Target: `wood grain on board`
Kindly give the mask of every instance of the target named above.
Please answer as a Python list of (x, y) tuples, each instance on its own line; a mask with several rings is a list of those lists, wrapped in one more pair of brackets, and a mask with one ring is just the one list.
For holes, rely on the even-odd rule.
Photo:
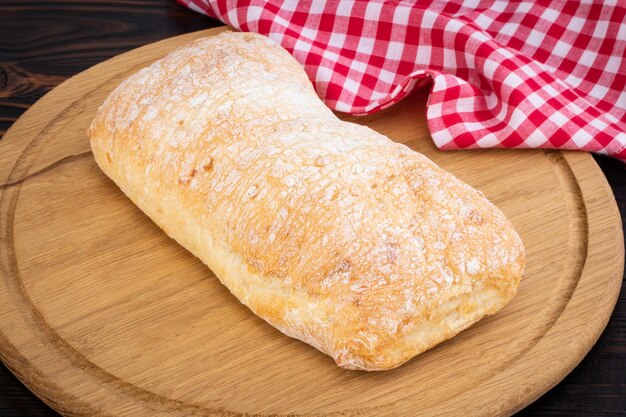
[(441, 153), (432, 146), (423, 115), (416, 116), (415, 108), (424, 106), (425, 94), (417, 94), (390, 109), (366, 118), (353, 119), (423, 153), (481, 191), (507, 214), (521, 235), (527, 249), (528, 266), (517, 296), (506, 308), (445, 343), (393, 371), (372, 374), (338, 369), (329, 357), (300, 342), (284, 336), (243, 307), (200, 262), (165, 235), (100, 172), (92, 159), (85, 130), (105, 96), (124, 78), (188, 40), (218, 33), (219, 29), (180, 36), (134, 50), (103, 63), (67, 81), (38, 102), (9, 130), (0, 144), (0, 326), (0, 358), (32, 390), (60, 413), (86, 415), (109, 414), (162, 415), (312, 414), (323, 415), (405, 415), (512, 414), (558, 383), (587, 353), (606, 324), (619, 291), (624, 258), (622, 230), (615, 202), (603, 175), (591, 157), (584, 153), (504, 150)]

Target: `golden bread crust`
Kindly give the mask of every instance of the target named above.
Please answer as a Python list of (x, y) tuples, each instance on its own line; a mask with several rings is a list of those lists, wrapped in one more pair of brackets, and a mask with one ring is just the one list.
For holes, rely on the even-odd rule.
[(524, 250), (520, 238), (504, 215), (478, 192), (417, 153), (363, 126), (340, 121), (317, 97), (302, 68), (285, 50), (262, 36), (246, 33), (226, 33), (187, 44), (127, 79), (104, 102), (90, 128), (91, 145), (98, 165), (127, 195), (169, 235), (205, 262), (231, 291), (254, 312), (285, 333), (305, 341), (333, 357), (339, 365), (353, 369), (378, 370), (393, 368), (501, 308), (514, 296), (524, 267)]

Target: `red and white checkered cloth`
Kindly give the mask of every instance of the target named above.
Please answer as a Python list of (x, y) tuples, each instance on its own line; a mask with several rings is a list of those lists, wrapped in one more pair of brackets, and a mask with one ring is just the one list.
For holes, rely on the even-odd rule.
[(320, 96), (332, 109), (353, 114), (368, 114), (392, 105), (428, 79), (433, 79), (427, 110), (428, 127), (436, 144), (441, 149), (504, 147), (573, 149), (609, 154), (626, 162), (626, 2), (594, 0), (588, 1), (479, 1), (441, 0), (415, 1), (401, 0), (345, 1), (177, 0), (190, 8), (218, 19), (239, 30), (257, 32), (268, 36), (290, 51), (304, 67)]

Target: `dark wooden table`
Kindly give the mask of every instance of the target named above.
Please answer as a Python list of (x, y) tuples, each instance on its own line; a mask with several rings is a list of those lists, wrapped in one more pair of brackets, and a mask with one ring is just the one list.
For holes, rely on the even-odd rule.
[[(97, 1), (88, 2), (51, 0), (42, 1), (0, 0), (0, 138), (17, 118), (38, 99), (62, 81), (102, 61), (133, 48), (165, 38), (184, 33), (219, 26), (219, 22), (189, 11), (171, 0)], [(622, 292), (610, 322), (596, 345), (578, 367), (558, 385), (533, 404), (517, 415), (524, 416), (605, 416), (626, 415), (626, 293), (622, 284)], [(56, 414), (29, 391), (0, 363), (0, 416), (52, 416)], [(597, 161), (610, 182), (620, 208), (623, 224), (626, 213), (626, 171), (620, 163), (604, 157), (596, 157)]]

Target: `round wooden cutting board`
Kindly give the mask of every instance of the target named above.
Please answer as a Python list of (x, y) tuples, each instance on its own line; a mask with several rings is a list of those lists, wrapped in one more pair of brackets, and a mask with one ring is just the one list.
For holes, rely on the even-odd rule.
[(131, 415), (135, 416), (341, 415), (508, 415), (525, 406), (559, 382), (587, 353), (607, 323), (619, 291), (624, 257), (622, 230), (613, 195), (599, 168), (587, 153), (505, 150), (441, 152), (434, 148), (424, 121), (426, 92), (418, 93), (390, 109), (366, 118), (351, 118), (417, 150), (481, 191), (506, 213), (522, 236), (527, 252), (528, 265), (517, 296), (507, 307), (461, 334), (392, 371), (369, 373), (339, 369), (329, 357), (302, 342), (286, 337), (242, 306), (202, 263), (165, 235), (98, 169), (90, 152), (86, 129), (103, 99), (127, 76), (191, 39), (217, 34), (220, 30), (209, 30), (173, 38), (134, 50), (91, 68), (59, 86), (27, 111), (0, 143), (0, 358), (25, 384), (53, 408), (66, 415)]

